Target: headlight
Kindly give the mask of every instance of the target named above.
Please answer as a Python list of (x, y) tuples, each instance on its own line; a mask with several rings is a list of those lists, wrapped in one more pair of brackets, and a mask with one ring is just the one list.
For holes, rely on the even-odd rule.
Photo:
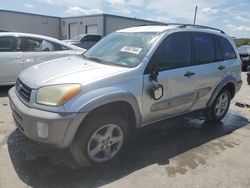
[(53, 106), (58, 106), (62, 105), (71, 99), (75, 96), (80, 93), (81, 89), (81, 85), (79, 84), (66, 84), (64, 85), (54, 85), (42, 87), (37, 91), (36, 102), (39, 104)]

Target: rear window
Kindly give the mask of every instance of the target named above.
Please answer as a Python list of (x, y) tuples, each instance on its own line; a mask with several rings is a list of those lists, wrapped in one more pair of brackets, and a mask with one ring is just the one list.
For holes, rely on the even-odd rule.
[(222, 49), (224, 60), (226, 60), (235, 59), (236, 57), (235, 51), (234, 50), (232, 46), (228, 40), (222, 37), (218, 37), (219, 39), (220, 45)]

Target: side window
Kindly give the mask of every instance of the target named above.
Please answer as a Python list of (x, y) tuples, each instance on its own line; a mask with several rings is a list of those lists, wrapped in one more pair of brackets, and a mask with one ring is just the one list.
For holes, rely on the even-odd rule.
[(216, 55), (215, 44), (213, 35), (205, 33), (194, 33), (193, 36), (194, 55), (194, 64), (203, 64), (212, 62), (216, 61)]
[(41, 45), (41, 41), (40, 39), (32, 38), (28, 38), (24, 37), (23, 36), (22, 41), (20, 45), (20, 51), (27, 52), (39, 51)]
[(96, 42), (100, 40), (100, 36), (98, 35), (94, 35), (93, 37), (93, 41), (97, 41)]
[(13, 52), (17, 51), (18, 39), (15, 37), (1, 37), (0, 40), (0, 52)]
[(152, 59), (153, 63), (155, 63), (159, 66), (161, 70), (165, 70), (170, 69), (181, 67), (188, 66), (190, 62), (190, 46), (189, 33), (180, 32), (179, 33), (175, 33), (168, 36), (157, 49)]
[(86, 42), (89, 41), (87, 42), (91, 41), (92, 37), (89, 35), (85, 36), (85, 37), (84, 41)]
[(55, 51), (55, 45), (52, 43), (46, 40), (36, 38), (32, 38), (26, 37), (28, 38), (22, 38), (22, 41), (20, 45), (20, 50), (26, 52), (34, 52), (51, 51)]
[(217, 36), (214, 36), (215, 45), (216, 51), (216, 61), (223, 61), (223, 56), (221, 47), (218, 40)]
[(235, 51), (234, 50), (232, 46), (228, 40), (222, 37), (219, 37), (219, 40), (223, 53), (224, 60), (235, 59), (236, 57)]
[(52, 44), (55, 46), (55, 51), (59, 51), (70, 50), (68, 47), (55, 43)]
[(54, 43), (51, 42), (46, 40), (42, 40), (41, 44), (40, 51), (56, 51), (56, 47), (55, 47)]

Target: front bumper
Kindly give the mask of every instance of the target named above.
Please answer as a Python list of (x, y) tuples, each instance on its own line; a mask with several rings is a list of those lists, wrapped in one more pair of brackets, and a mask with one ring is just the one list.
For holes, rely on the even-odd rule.
[[(86, 115), (86, 113), (60, 113), (60, 114), (53, 112), (49, 112), (27, 107), (18, 97), (15, 90), (15, 86), (9, 90), (9, 94), (10, 104), (12, 110), (12, 114), (17, 126), (22, 133), (31, 139), (34, 140), (55, 146), (60, 148), (64, 148), (69, 146), (73, 140), (76, 132), (82, 121)], [(45, 132), (46, 138), (40, 138), (38, 131)], [(39, 125), (47, 125), (44, 127)], [(47, 130), (40, 130), (45, 128)]]

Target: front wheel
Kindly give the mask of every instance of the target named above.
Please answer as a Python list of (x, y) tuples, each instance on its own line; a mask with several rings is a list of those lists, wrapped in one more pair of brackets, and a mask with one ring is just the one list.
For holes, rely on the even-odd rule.
[(127, 141), (128, 137), (129, 130), (127, 122), (122, 118), (118, 116), (114, 115), (101, 115), (93, 116), (88, 118), (84, 125), (82, 126), (77, 134), (75, 139), (71, 147), (71, 151), (72, 155), (82, 167), (87, 160), (91, 164), (97, 164), (104, 163), (110, 161), (116, 157), (121, 151)]
[(231, 99), (231, 94), (227, 89), (223, 89), (218, 95), (214, 101), (211, 107), (207, 109), (206, 114), (206, 121), (211, 122), (216, 122), (222, 120), (225, 116), (229, 108)]

